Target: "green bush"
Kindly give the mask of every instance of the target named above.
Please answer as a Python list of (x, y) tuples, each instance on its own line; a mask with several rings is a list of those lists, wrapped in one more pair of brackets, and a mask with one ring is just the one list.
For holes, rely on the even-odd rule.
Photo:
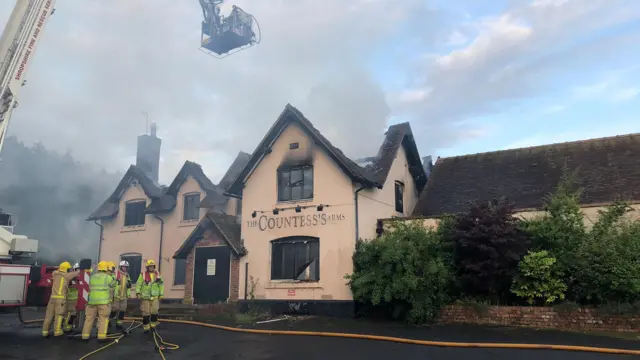
[(514, 281), (511, 291), (519, 297), (525, 299), (529, 305), (550, 305), (559, 300), (564, 300), (567, 287), (563, 282), (556, 270), (556, 259), (550, 255), (547, 251), (529, 252), (518, 265), (518, 273)]
[[(576, 283), (574, 293), (577, 301), (587, 304), (624, 303), (637, 301), (640, 296), (640, 221), (615, 220), (607, 226), (598, 227), (598, 231), (580, 246), (577, 253), (578, 260), (575, 276)], [(617, 204), (610, 207), (600, 215), (600, 219), (604, 222), (610, 221), (610, 215), (618, 219), (622, 216), (620, 210), (624, 205)], [(600, 220), (595, 225), (599, 225)]]
[(418, 222), (404, 222), (398, 221), (393, 224), (391, 229), (378, 238), (370, 241), (357, 241), (356, 250), (353, 256), (354, 266), (354, 273), (346, 276), (355, 300), (378, 310), (382, 309), (387, 314), (396, 319), (403, 319), (412, 323), (420, 323), (433, 319), (437, 314), (440, 307), (449, 301), (448, 291), (452, 278), (451, 272), (446, 262), (445, 247), (436, 230), (428, 229)]

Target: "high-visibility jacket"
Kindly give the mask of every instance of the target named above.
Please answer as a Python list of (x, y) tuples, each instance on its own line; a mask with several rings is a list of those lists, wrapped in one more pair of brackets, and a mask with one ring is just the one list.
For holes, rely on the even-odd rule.
[(62, 272), (55, 270), (52, 275), (52, 280), (51, 299), (65, 299), (67, 294), (68, 286), (70, 280), (76, 277), (79, 273), (79, 271), (71, 272)]
[(72, 279), (70, 282), (67, 292), (67, 294), (66, 299), (74, 301), (78, 299), (78, 289), (70, 286), (77, 284), (77, 281), (76, 281)]
[(112, 276), (105, 272), (99, 271), (91, 276), (89, 284), (90, 289), (88, 303), (90, 305), (106, 305), (111, 303), (111, 295), (113, 290), (114, 282), (115, 281)]
[(116, 277), (117, 285), (115, 293), (115, 299), (122, 299), (130, 297), (131, 279), (128, 273), (118, 270), (116, 273)]
[(139, 294), (142, 299), (148, 300), (164, 296), (164, 286), (162, 278), (160, 274), (156, 271), (151, 272), (145, 271), (140, 274), (136, 283), (136, 294)]

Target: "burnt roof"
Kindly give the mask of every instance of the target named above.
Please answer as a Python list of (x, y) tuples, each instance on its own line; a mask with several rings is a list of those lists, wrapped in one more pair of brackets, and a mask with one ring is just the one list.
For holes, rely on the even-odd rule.
[(147, 196), (152, 199), (160, 197), (163, 191), (161, 187), (152, 181), (141, 169), (134, 165), (131, 165), (111, 195), (93, 212), (89, 216), (86, 220), (90, 221), (95, 220), (110, 218), (118, 214), (120, 198), (130, 183), (134, 178), (140, 185)]
[(247, 164), (229, 187), (228, 193), (237, 196), (241, 195), (244, 179), (259, 162), (264, 154), (270, 151), (269, 147), (289, 124), (296, 123), (311, 137), (316, 144), (323, 148), (348, 177), (354, 181), (369, 187), (382, 188), (385, 182), (399, 147), (404, 146), (411, 171), (419, 191), (426, 185), (426, 178), (409, 123), (405, 123), (391, 126), (387, 132), (385, 139), (371, 165), (363, 167), (347, 157), (341, 150), (330, 143), (298, 109), (288, 103), (277, 120), (256, 148)]
[(204, 173), (200, 165), (191, 161), (185, 161), (183, 166), (169, 186), (165, 188), (161, 196), (153, 199), (151, 203), (144, 212), (151, 214), (170, 211), (175, 207), (180, 186), (186, 181), (189, 176), (193, 177), (207, 196), (217, 191), (216, 187)]
[(190, 251), (202, 237), (207, 229), (211, 229), (217, 233), (227, 244), (235, 256), (242, 256), (243, 252), (240, 231), (241, 233), (241, 227), (237, 220), (237, 217), (213, 212), (208, 212), (200, 221), (196, 227), (183, 243), (179, 249), (175, 253), (173, 259), (186, 259)]
[(229, 187), (251, 159), (251, 155), (244, 152), (239, 152), (233, 162), (216, 187), (215, 191), (207, 192), (200, 204), (200, 207), (205, 208), (225, 208), (228, 200), (224, 193)]
[(583, 189), (581, 200), (582, 205), (604, 205), (617, 200), (640, 201), (640, 134), (626, 135), (516, 149), (438, 159), (430, 176), (428, 184), (422, 193), (414, 210), (413, 216), (433, 217), (448, 213), (455, 213), (467, 211), (471, 202), (482, 202), (505, 196), (519, 209), (543, 209), (545, 196), (553, 192), (564, 174), (564, 169), (575, 173), (576, 185)]

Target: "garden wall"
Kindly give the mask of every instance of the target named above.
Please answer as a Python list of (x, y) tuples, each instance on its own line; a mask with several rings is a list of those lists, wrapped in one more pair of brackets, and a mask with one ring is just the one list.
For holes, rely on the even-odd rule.
[(627, 332), (640, 331), (640, 314), (607, 314), (596, 309), (576, 308), (565, 309), (548, 307), (526, 307), (471, 305), (453, 305), (442, 308), (437, 320), (441, 323), (468, 323), (489, 325), (516, 326), (539, 328), (550, 328), (568, 330), (586, 330)]

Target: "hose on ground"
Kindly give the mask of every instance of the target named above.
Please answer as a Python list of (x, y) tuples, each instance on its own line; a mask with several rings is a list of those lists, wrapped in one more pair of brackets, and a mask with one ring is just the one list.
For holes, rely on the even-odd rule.
[[(470, 348), (491, 348), (514, 349), (538, 349), (585, 352), (625, 355), (640, 355), (640, 350), (636, 350), (609, 348), (581, 346), (561, 345), (537, 344), (501, 343), (476, 343), (454, 342), (432, 341), (383, 336), (346, 333), (324, 332), (296, 331), (270, 330), (248, 329), (231, 327), (187, 320), (183, 320), (161, 319), (161, 322), (192, 325), (200, 326), (234, 332), (273, 335), (319, 336), (322, 337), (330, 337), (385, 341), (417, 345), (441, 347)], [(140, 317), (126, 317), (125, 320), (130, 320), (141, 321)], [(42, 322), (43, 319), (26, 321), (25, 323)]]
[(164, 341), (164, 340), (161, 335), (157, 332), (157, 329), (153, 329), (152, 332), (153, 332), (153, 336), (156, 348), (158, 351), (160, 355), (163, 360), (166, 360), (164, 353), (165, 350), (176, 350), (180, 347), (176, 344), (171, 343)]
[[(132, 321), (128, 328), (121, 334), (115, 334), (107, 335), (107, 339), (113, 339), (113, 341), (97, 349), (82, 356), (79, 360), (83, 360), (118, 343), (121, 339), (127, 335), (133, 330), (138, 327), (139, 327), (143, 324), (137, 321)], [(134, 328), (134, 324), (138, 324), (135, 326)]]

